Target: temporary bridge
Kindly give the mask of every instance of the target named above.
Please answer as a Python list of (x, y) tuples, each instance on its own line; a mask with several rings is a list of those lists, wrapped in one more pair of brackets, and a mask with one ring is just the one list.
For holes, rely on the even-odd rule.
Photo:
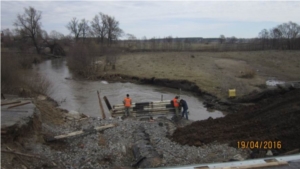
[[(132, 116), (137, 117), (147, 117), (161, 115), (165, 115), (163, 116), (169, 115), (173, 115), (175, 111), (174, 107), (171, 104), (171, 100), (162, 100), (164, 101), (160, 101), (142, 102), (132, 103), (132, 105), (130, 108), (130, 112)], [(115, 117), (124, 115), (125, 109), (124, 105), (122, 104), (116, 104), (112, 106), (111, 105), (106, 96), (103, 97), (107, 107), (111, 114), (111, 117)]]

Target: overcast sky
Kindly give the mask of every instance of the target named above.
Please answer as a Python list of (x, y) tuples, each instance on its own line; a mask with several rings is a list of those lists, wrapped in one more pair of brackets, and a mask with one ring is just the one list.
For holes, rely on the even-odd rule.
[(160, 38), (168, 36), (177, 37), (219, 37), (222, 33), (226, 37), (249, 38), (256, 37), (263, 28), (269, 29), (286, 22), (292, 21), (300, 25), (300, 1), (197, 1), (192, 1), (1, 1), (1, 29), (13, 28), (13, 23), (16, 19), (18, 13), (24, 13), (24, 8), (31, 6), (42, 12), (42, 28), (50, 33), (53, 29), (68, 36), (69, 32), (66, 27), (67, 23), (74, 17), (91, 21), (94, 16), (100, 12), (115, 17), (120, 23), (120, 28), (126, 33), (134, 34), (138, 39), (146, 36), (148, 39), (154, 37)]

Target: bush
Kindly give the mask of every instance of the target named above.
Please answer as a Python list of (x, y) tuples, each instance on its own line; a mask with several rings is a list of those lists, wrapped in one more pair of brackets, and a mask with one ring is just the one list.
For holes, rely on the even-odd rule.
[(1, 53), (1, 92), (8, 94), (19, 94), (20, 90), (25, 91), (31, 90), (25, 93), (30, 93), (30, 95), (27, 95), (28, 97), (35, 93), (40, 94), (46, 94), (50, 84), (38, 74), (34, 74), (30, 69), (34, 60), (38, 60), (40, 57), (33, 54), (22, 52), (17, 53), (17, 52), (6, 51)]
[(20, 81), (21, 76), (20, 71), (21, 73), (21, 67), (17, 56), (15, 53), (7, 52), (1, 52), (1, 92), (4, 93), (14, 93), (18, 90), (15, 89), (18, 88), (20, 84), (21, 80)]
[(96, 63), (96, 57), (100, 55), (100, 53), (96, 52), (94, 44), (89, 46), (89, 45), (81, 43), (76, 43), (75, 45), (71, 47), (67, 58), (68, 65), (71, 70), (76, 74), (81, 76), (85, 78), (94, 78), (96, 75), (99, 69), (99, 65), (97, 64)]
[(41, 94), (46, 95), (50, 94), (49, 91), (51, 84), (50, 82), (39, 74), (35, 72), (30, 71), (27, 76), (23, 76), (22, 82), (24, 83), (24, 87), (30, 90), (32, 94)]
[(253, 78), (254, 78), (254, 77), (256, 73), (254, 70), (250, 69), (247, 69), (241, 72), (242, 76), (241, 74), (240, 78), (250, 78), (248, 79)]

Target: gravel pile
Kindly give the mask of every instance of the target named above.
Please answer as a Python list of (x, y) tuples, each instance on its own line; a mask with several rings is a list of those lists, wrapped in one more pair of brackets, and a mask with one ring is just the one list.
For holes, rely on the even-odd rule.
[(53, 136), (67, 133), (83, 129), (86, 130), (99, 126), (110, 124), (114, 124), (117, 126), (105, 130), (101, 132), (95, 132), (87, 134), (83, 136), (77, 136), (60, 141), (56, 141), (43, 144), (35, 144), (30, 145), (31, 153), (41, 155), (49, 160), (54, 162), (59, 166), (66, 168), (101, 168), (124, 167), (130, 167), (137, 162), (132, 152), (132, 147), (134, 142), (133, 137), (134, 131), (139, 127), (143, 127), (150, 137), (151, 144), (156, 150), (162, 158), (162, 162), (159, 166), (171, 166), (218, 162), (228, 161), (233, 158), (235, 155), (240, 154), (243, 158), (247, 158), (247, 152), (230, 147), (224, 144), (214, 143), (200, 147), (190, 146), (186, 145), (182, 146), (177, 143), (173, 142), (166, 137), (170, 128), (170, 121), (163, 119), (157, 119), (151, 122), (149, 121), (139, 121), (135, 119), (129, 118), (123, 120), (119, 119), (113, 119), (101, 120), (97, 118), (90, 118), (77, 122), (70, 122), (64, 126), (60, 126), (60, 127), (43, 124), (43, 130), (48, 133), (52, 133)]

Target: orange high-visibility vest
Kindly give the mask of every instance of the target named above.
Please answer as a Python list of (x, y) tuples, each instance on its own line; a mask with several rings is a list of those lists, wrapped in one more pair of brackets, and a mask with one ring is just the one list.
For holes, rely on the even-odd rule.
[(130, 107), (131, 105), (131, 99), (126, 97), (124, 99), (124, 106), (126, 107)]
[(173, 101), (174, 107), (179, 107), (179, 103), (178, 103), (176, 98), (174, 98)]

